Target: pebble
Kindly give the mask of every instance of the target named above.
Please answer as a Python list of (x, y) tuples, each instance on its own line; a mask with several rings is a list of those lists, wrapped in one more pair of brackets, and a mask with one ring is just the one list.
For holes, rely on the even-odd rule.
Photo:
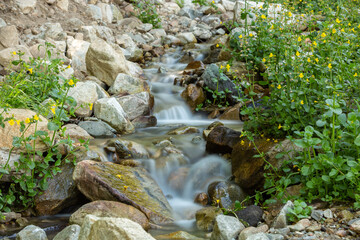
[(335, 232), (335, 234), (341, 237), (344, 237), (348, 235), (346, 234), (348, 234), (346, 230), (339, 230)]
[(311, 214), (311, 216), (314, 220), (319, 221), (321, 220), (324, 214), (324, 211), (320, 210), (313, 210)]
[(330, 219), (334, 218), (333, 217), (333, 211), (332, 213), (331, 209), (326, 209), (323, 214), (325, 218)]

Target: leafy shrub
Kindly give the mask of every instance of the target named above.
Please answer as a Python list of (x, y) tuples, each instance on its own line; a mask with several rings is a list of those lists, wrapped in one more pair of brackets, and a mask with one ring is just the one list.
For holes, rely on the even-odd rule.
[(159, 15), (157, 12), (157, 8), (155, 4), (150, 0), (139, 0), (135, 1), (135, 6), (137, 9), (137, 17), (144, 23), (148, 23), (152, 24), (154, 28), (161, 28), (161, 20)]

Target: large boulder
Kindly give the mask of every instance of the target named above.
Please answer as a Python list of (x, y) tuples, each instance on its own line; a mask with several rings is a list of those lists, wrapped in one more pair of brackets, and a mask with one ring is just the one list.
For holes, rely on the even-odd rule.
[(116, 130), (106, 123), (102, 121), (80, 121), (78, 125), (82, 128), (89, 134), (95, 138), (108, 138), (115, 137), (116, 131)]
[(26, 46), (22, 45), (18, 45), (12, 47), (6, 48), (0, 51), (0, 65), (2, 65), (4, 67), (9, 67), (12, 61), (17, 60), (18, 60), (18, 57), (13, 54), (15, 52), (21, 52), (25, 54), (22, 57), (23, 60), (26, 61), (33, 57), (29, 50)]
[(121, 73), (119, 73), (111, 86), (108, 91), (111, 94), (118, 95), (123, 96), (121, 95), (134, 94), (144, 92), (144, 91), (149, 92), (149, 88), (147, 83), (139, 78), (133, 77), (129, 75)]
[(8, 26), (0, 27), (0, 50), (10, 47), (11, 47), (15, 46), (19, 44), (19, 35), (16, 26), (12, 25), (10, 26)]
[(204, 231), (212, 231), (214, 226), (215, 220), (215, 219), (218, 215), (222, 215), (222, 210), (218, 208), (213, 206), (214, 207), (208, 207), (201, 209), (197, 211), (195, 216), (196, 218), (196, 224), (198, 229)]
[(79, 200), (80, 193), (76, 186), (72, 177), (74, 169), (74, 165), (71, 163), (65, 165), (61, 167), (61, 173), (59, 173), (52, 178), (48, 180), (48, 188), (43, 194), (39, 195), (35, 198), (35, 209), (39, 215), (53, 215), (58, 213), (62, 210), (75, 204)]
[(90, 139), (93, 139), (84, 129), (79, 126), (75, 124), (67, 124), (61, 127), (66, 129), (64, 133), (64, 134), (66, 138), (69, 137), (76, 142), (81, 142), (82, 140), (86, 141)]
[(130, 120), (132, 120), (141, 116), (149, 115), (153, 104), (153, 99), (152, 95), (148, 92), (141, 92), (139, 93), (125, 96), (117, 98), (117, 100), (120, 104)]
[(69, 220), (70, 224), (75, 224), (82, 225), (85, 219), (86, 215), (92, 214), (97, 217), (107, 217), (126, 218), (131, 220), (139, 224), (146, 230), (149, 228), (149, 222), (147, 217), (141, 211), (134, 207), (123, 203), (112, 201), (103, 201), (99, 200), (101, 201), (96, 201), (86, 204), (79, 208), (76, 212), (72, 214)]
[(121, 73), (130, 74), (125, 57), (121, 53), (116, 51), (105, 41), (101, 39), (97, 39), (91, 43), (86, 56), (86, 63), (87, 71), (91, 74), (107, 84), (109, 86), (111, 86), (115, 80), (118, 74)]
[(219, 125), (212, 129), (208, 135), (206, 139), (207, 141), (206, 146), (206, 150), (211, 153), (231, 153), (233, 149), (233, 148), (240, 140), (241, 133), (232, 129)]
[(79, 240), (112, 240), (116, 239), (137, 240), (155, 240), (152, 236), (145, 231), (139, 224), (125, 218), (96, 217), (92, 215), (87, 215), (81, 229), (80, 234)]
[(140, 167), (135, 168), (116, 164), (109, 162), (100, 163), (88, 160), (86, 160), (77, 164), (74, 172), (73, 177), (80, 191), (88, 198), (93, 201), (98, 200), (102, 200), (119, 201), (133, 206), (139, 209), (148, 217), (151, 222), (158, 224), (172, 222), (171, 208), (160, 188), (147, 172), (146, 170)]
[(222, 215), (218, 215), (215, 219), (214, 229), (211, 235), (211, 240), (229, 240), (236, 239), (238, 235), (245, 227), (237, 218), (230, 216)]
[(74, 224), (69, 226), (68, 226), (65, 228), (54, 237), (53, 240), (78, 240), (81, 228), (79, 225)]
[(116, 130), (120, 133), (130, 133), (134, 131), (134, 126), (132, 125), (123, 109), (117, 100), (113, 97), (109, 98), (105, 98), (101, 99), (95, 102), (94, 111), (95, 116), (99, 119), (107, 123)]
[(83, 71), (81, 72), (86, 72), (86, 63), (85, 58), (86, 60), (86, 54), (90, 45), (90, 43), (86, 41), (75, 39), (71, 41), (68, 41), (67, 45), (68, 45), (67, 51), (67, 55), (66, 56), (71, 59), (72, 59), (72, 67), (76, 70)]

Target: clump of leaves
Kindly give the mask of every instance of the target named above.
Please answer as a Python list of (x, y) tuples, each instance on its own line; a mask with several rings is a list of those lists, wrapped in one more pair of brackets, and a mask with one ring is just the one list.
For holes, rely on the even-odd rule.
[(311, 214), (313, 208), (312, 207), (307, 205), (304, 201), (299, 200), (295, 200), (294, 203), (294, 207), (289, 209), (288, 210), (287, 216), (289, 221), (293, 223), (295, 223), (300, 220), (306, 218), (308, 218)]

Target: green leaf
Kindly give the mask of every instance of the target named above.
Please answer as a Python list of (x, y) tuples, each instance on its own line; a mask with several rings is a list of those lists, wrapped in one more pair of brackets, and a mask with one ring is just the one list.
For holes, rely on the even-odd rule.
[(301, 171), (302, 175), (306, 176), (310, 174), (310, 167), (308, 166), (303, 166), (301, 169)]
[(336, 169), (332, 169), (329, 174), (330, 178), (331, 177), (335, 176), (338, 172)]
[(55, 131), (59, 129), (59, 125), (53, 122), (49, 122), (47, 125), (48, 130), (51, 131)]
[(360, 146), (360, 134), (355, 138), (354, 143), (356, 146)]

